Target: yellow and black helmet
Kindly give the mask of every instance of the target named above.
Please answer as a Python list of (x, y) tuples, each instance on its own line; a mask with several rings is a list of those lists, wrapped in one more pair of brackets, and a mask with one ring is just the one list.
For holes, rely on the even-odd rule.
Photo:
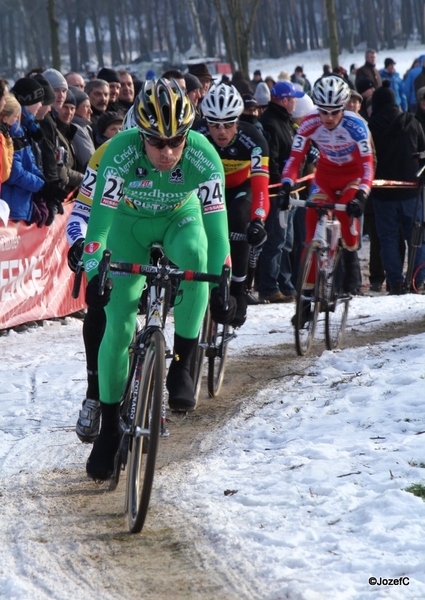
[(144, 135), (169, 138), (180, 135), (186, 134), (191, 127), (195, 117), (195, 110), (189, 98), (174, 79), (170, 80), (161, 78), (157, 80), (150, 80), (145, 82), (134, 102), (133, 109), (133, 116), (135, 124)]

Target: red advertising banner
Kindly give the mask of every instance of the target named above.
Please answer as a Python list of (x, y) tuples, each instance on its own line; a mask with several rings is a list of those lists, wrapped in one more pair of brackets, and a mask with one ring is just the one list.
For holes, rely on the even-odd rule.
[(70, 270), (67, 263), (68, 246), (65, 231), (68, 218), (73, 206), (73, 203), (64, 206), (65, 214), (57, 216), (51, 226), (39, 228), (35, 225), (27, 226), (22, 222), (9, 222), (8, 227), (0, 227), (0, 329), (10, 328), (26, 322), (64, 316), (85, 308), (84, 295), (85, 283), (83, 279), (79, 299), (71, 298), (74, 275)]

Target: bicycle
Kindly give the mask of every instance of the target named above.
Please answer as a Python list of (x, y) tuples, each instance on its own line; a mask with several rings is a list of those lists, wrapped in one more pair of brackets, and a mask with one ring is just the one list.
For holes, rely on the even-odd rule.
[[(406, 293), (413, 292), (419, 294), (422, 292), (418, 289), (417, 275), (425, 268), (425, 262), (414, 268), (414, 266), (417, 250), (424, 244), (425, 214), (425, 165), (423, 165), (416, 174), (418, 181), (418, 188), (417, 199), (415, 207), (415, 222), (413, 223), (409, 249), (406, 275), (403, 288)], [(413, 158), (425, 159), (425, 152), (413, 154)], [(420, 282), (423, 283), (423, 274)]]
[(161, 263), (161, 257), (155, 259), (157, 264), (143, 265), (121, 262), (111, 262), (111, 252), (105, 249), (99, 268), (99, 294), (103, 293), (108, 271), (145, 275), (149, 292), (147, 302), (145, 323), (137, 328), (134, 340), (130, 347), (129, 372), (121, 399), (120, 422), (122, 436), (115, 463), (115, 471), (109, 486), (112, 491), (118, 484), (121, 472), (127, 468), (125, 507), (130, 532), (137, 533), (143, 529), (149, 506), (159, 442), (159, 438), (168, 436), (165, 417), (164, 386), (166, 359), (172, 358), (172, 354), (166, 346), (164, 330), (171, 294), (171, 280), (184, 281), (200, 281), (220, 284), (224, 308), (227, 309), (230, 268), (224, 264), (221, 275), (216, 275), (177, 269)]
[(209, 309), (207, 309), (200, 332), (197, 351), (193, 358), (191, 372), (194, 383), (195, 399), (198, 400), (200, 392), (204, 368), (204, 359), (208, 358), (207, 384), (209, 397), (214, 398), (220, 394), (224, 378), (228, 351), (228, 343), (237, 336), (234, 330), (230, 325), (217, 324), (211, 317)]
[[(349, 304), (351, 297), (342, 291), (343, 274), (342, 241), (340, 224), (336, 216), (328, 211), (346, 211), (346, 204), (321, 203), (291, 198), (290, 205), (313, 208), (318, 212), (318, 220), (313, 238), (306, 250), (300, 269), (297, 285), (296, 313), (293, 320), (297, 353), (301, 356), (306, 355), (311, 349), (317, 324), (319, 313), (325, 312), (325, 333), (326, 345), (329, 350), (337, 349), (343, 340), (348, 313)], [(315, 268), (315, 280), (313, 285), (308, 283), (308, 278), (312, 267)]]

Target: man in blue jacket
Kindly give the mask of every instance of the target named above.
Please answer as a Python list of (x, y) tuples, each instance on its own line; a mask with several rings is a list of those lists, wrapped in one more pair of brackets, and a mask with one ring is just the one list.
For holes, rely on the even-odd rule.
[(416, 78), (421, 74), (425, 65), (425, 55), (421, 55), (418, 60), (419, 60), (419, 66), (413, 69), (411, 69), (404, 82), (403, 88), (407, 99), (409, 111), (414, 113), (417, 107), (416, 94), (418, 89), (425, 84), (418, 82), (415, 83)]
[(382, 81), (389, 80), (391, 89), (393, 90), (396, 98), (396, 102), (401, 109), (405, 111), (408, 109), (408, 105), (406, 96), (403, 85), (403, 82), (398, 72), (396, 72), (395, 65), (396, 65), (395, 61), (391, 58), (386, 58), (384, 62), (384, 68), (379, 71), (380, 76)]

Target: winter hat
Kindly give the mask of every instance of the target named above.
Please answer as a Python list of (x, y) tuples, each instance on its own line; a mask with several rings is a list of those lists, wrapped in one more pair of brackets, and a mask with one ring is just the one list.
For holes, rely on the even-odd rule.
[(44, 88), (44, 93), (43, 106), (48, 106), (52, 105), (55, 101), (55, 93), (52, 87), (48, 81), (43, 75), (39, 74), (35, 74), (30, 77), (34, 79)]
[(146, 80), (152, 80), (156, 78), (156, 74), (154, 70), (152, 69), (148, 69), (146, 73)]
[(355, 99), (362, 103), (363, 102), (363, 98), (360, 93), (355, 90), (351, 90), (350, 93), (350, 99), (354, 98)]
[(198, 89), (202, 89), (202, 85), (198, 78), (194, 75), (190, 73), (185, 73), (184, 77), (186, 84), (186, 89), (187, 93), (191, 92)]
[(71, 104), (76, 107), (77, 103), (76, 104), (76, 99), (74, 95), (71, 90), (68, 89), (67, 91), (66, 100), (65, 98), (64, 104)]
[(254, 76), (260, 76), (261, 78), (261, 70), (258, 69), (254, 71)]
[(254, 98), (256, 99), (260, 106), (265, 107), (263, 106), (267, 106), (271, 98), (270, 89), (266, 83), (264, 82), (260, 82), (257, 86), (254, 94)]
[(210, 80), (214, 80), (211, 74), (208, 69), (207, 65), (204, 63), (199, 63), (197, 64), (193, 64), (188, 66), (188, 70), (191, 74), (196, 76), (198, 79), (202, 77), (202, 78)]
[(372, 88), (374, 88), (374, 84), (373, 83), (370, 79), (365, 78), (359, 80), (356, 85), (357, 91), (361, 94)]
[(123, 115), (117, 112), (111, 111), (107, 111), (102, 115), (100, 116), (97, 122), (96, 129), (97, 127), (97, 135), (102, 137), (106, 129), (112, 124), (118, 122), (122, 123), (124, 119)]
[(76, 107), (78, 108), (79, 105), (86, 100), (89, 100), (89, 96), (82, 90), (81, 89), (74, 86), (69, 86), (69, 88), (74, 96), (76, 101)]
[(305, 94), (304, 92), (296, 89), (293, 83), (286, 81), (280, 81), (275, 84), (271, 90), (271, 97), (279, 99), (290, 98), (302, 98)]
[(42, 85), (33, 78), (24, 77), (17, 80), (13, 87), (10, 90), (22, 106), (28, 106), (33, 105), (44, 100), (44, 90)]
[(97, 79), (101, 79), (109, 83), (120, 83), (120, 78), (118, 72), (111, 68), (107, 68), (103, 67), (104, 68), (101, 68), (97, 75)]
[(384, 80), (382, 86), (376, 89), (372, 97), (372, 113), (381, 108), (391, 106), (397, 106), (396, 99), (394, 91), (390, 88), (390, 84), (389, 80)]
[(386, 68), (391, 65), (394, 64), (395, 66), (396, 62), (391, 58), (386, 58), (384, 62), (384, 67)]
[(64, 77), (57, 69), (50, 68), (45, 71), (42, 74), (49, 82), (53, 89), (57, 89), (60, 88), (64, 89), (68, 89), (68, 84)]
[(416, 95), (417, 103), (422, 102), (420, 101), (425, 100), (425, 87), (422, 87), (417, 90)]
[[(302, 118), (314, 109), (314, 104), (311, 98), (305, 93), (304, 96), (298, 99), (294, 110), (291, 115), (294, 118)], [(296, 86), (297, 84), (293, 84)]]
[(244, 104), (244, 109), (246, 109), (254, 107), (258, 107), (259, 105), (258, 101), (256, 100), (252, 94), (247, 93), (242, 95), (242, 97)]

